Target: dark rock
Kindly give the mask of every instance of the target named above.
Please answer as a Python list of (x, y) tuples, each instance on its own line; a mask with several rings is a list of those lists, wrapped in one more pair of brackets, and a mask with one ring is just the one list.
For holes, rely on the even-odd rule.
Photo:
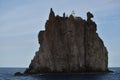
[(23, 76), (24, 74), (20, 72), (17, 72), (13, 75), (18, 76)]
[(64, 72), (68, 73), (75, 72), (104, 72), (108, 71), (108, 53), (106, 47), (105, 47), (103, 42), (100, 38), (96, 32), (97, 28), (97, 24), (90, 19), (94, 17), (93, 16), (89, 11), (87, 14), (87, 21), (82, 19), (81, 17), (75, 17), (71, 15), (69, 16), (71, 17), (65, 17), (65, 13), (64, 12), (63, 17), (58, 16), (58, 14), (56, 17), (52, 9), (50, 11), (49, 18), (46, 23), (45, 26), (45, 31), (40, 31), (38, 37), (38, 38), (40, 45), (39, 51), (37, 51), (29, 67), (24, 73), (27, 74), (49, 73), (57, 72), (55, 73)]
[(92, 13), (88, 12), (87, 13), (87, 22), (92, 22), (91, 18), (93, 18), (94, 17)]

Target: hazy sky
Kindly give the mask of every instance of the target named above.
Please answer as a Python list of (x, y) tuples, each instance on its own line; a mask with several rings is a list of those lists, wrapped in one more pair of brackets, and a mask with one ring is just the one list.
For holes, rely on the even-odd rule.
[(97, 24), (97, 32), (104, 42), (104, 43), (108, 50), (109, 54), (109, 67), (116, 67), (114, 66), (120, 67), (120, 42), (120, 0), (0, 0), (0, 67), (28, 67), (32, 58), (34, 57), (35, 53), (39, 48), (37, 37), (39, 31), (44, 29), (44, 25), (47, 19), (49, 14), (50, 8), (54, 8), (53, 9), (56, 15), (57, 14), (62, 15), (63, 13), (64, 12), (69, 15), (71, 14), (72, 10), (74, 10), (76, 16), (80, 16), (86, 19), (86, 12), (91, 11), (94, 15), (94, 19), (93, 19)]

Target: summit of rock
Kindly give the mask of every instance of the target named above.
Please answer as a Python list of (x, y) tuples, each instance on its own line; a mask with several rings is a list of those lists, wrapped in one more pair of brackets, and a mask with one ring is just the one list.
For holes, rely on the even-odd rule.
[(48, 20), (46, 22), (44, 31), (40, 31), (38, 35), (38, 39), (40, 46), (39, 50), (36, 53), (33, 59), (30, 64), (28, 69), (23, 73), (27, 74), (31, 74), (48, 73), (57, 72), (55, 73), (63, 72), (67, 72), (65, 73), (72, 72), (103, 72), (108, 71), (108, 53), (106, 48), (102, 40), (98, 35), (96, 31), (97, 29), (97, 24), (90, 19), (93, 18), (93, 14), (89, 12), (87, 14), (87, 20), (85, 20), (80, 17), (76, 17), (72, 15), (71, 15), (68, 17), (67, 18), (64, 12), (63, 15), (64, 16), (55, 15), (55, 14), (51, 7)]

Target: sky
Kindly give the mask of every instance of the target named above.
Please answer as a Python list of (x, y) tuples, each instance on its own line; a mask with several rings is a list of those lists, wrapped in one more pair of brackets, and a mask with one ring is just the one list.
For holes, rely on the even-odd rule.
[(86, 14), (89, 10), (94, 16), (94, 19), (92, 19), (96, 22), (97, 26), (97, 32), (101, 38), (104, 42), (105, 46), (107, 47), (109, 58), (109, 67), (120, 67), (120, 42), (120, 0), (0, 0), (0, 67), (28, 67), (35, 54), (36, 51), (38, 51), (40, 45), (38, 44), (38, 40), (37, 36), (40, 30), (44, 30), (44, 26), (49, 14), (50, 8), (54, 8), (53, 9), (56, 15), (61, 15), (61, 17), (64, 12), (69, 16), (74, 9), (75, 15), (76, 16), (80, 16), (85, 19), (86, 19)]

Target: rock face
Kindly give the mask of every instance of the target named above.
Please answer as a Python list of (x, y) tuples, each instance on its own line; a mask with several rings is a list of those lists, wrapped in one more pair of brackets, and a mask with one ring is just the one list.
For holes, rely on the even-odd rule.
[(24, 73), (27, 74), (49, 73), (56, 72), (67, 72), (65, 73), (72, 72), (100, 72), (98, 71), (103, 72), (108, 71), (108, 53), (106, 47), (105, 47), (103, 42), (100, 38), (96, 32), (97, 28), (96, 23), (91, 20), (92, 17), (93, 19), (93, 15), (89, 12), (87, 14), (87, 21), (82, 19), (81, 17), (76, 17), (72, 15), (71, 15), (68, 17), (65, 16), (65, 12), (63, 15), (63, 17), (57, 15), (56, 17), (52, 9), (50, 11), (49, 18), (46, 22), (45, 27), (45, 31), (40, 31), (38, 37), (39, 42), (40, 46), (39, 51), (37, 51), (29, 67)]

